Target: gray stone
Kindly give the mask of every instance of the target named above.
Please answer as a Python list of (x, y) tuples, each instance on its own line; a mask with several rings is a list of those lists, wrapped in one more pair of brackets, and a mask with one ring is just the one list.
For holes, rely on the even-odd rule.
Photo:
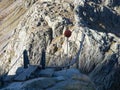
[(22, 82), (16, 82), (12, 83), (8, 86), (4, 88), (0, 89), (1, 90), (21, 90)]
[(47, 77), (52, 77), (55, 71), (53, 70), (55, 69), (48, 69), (50, 68), (42, 70), (38, 73), (40, 75), (38, 76)]
[(54, 79), (58, 82), (66, 80), (65, 77), (61, 76), (56, 77)]
[(36, 89), (34, 90), (38, 89), (36, 90), (40, 89), (44, 89), (54, 85), (56, 83), (55, 79), (51, 78), (38, 78), (36, 79), (31, 80), (24, 82), (24, 83), (22, 87), (22, 89), (26, 89), (30, 90), (28, 89), (32, 90), (30, 89)]
[(72, 7), (70, 3), (63, 3), (63, 6), (66, 10), (71, 12), (73, 9), (73, 5)]
[[(98, 90), (103, 90), (103, 88), (110, 90), (119, 90), (120, 86), (119, 80), (120, 74), (118, 73), (120, 69), (120, 58), (118, 61), (118, 66), (116, 62), (111, 66), (108, 62), (111, 60), (105, 56), (109, 55), (111, 59), (111, 55), (118, 53), (116, 48), (120, 41), (120, 4), (120, 0), (1, 0), (0, 17), (0, 66), (3, 70), (2, 69), (1, 75), (7, 72), (17, 60), (17, 64), (12, 68), (11, 72), (9, 72), (9, 76), (15, 74), (17, 68), (22, 65), (22, 57), (21, 55), (25, 48), (28, 50), (30, 61), (30, 63), (34, 65), (38, 65), (40, 61), (41, 53), (41, 49), (46, 47), (46, 51), (47, 55), (46, 59), (46, 64), (50, 66), (60, 66), (64, 65), (69, 64), (79, 50), (80, 43), (83, 32), (86, 36), (81, 51), (79, 60), (79, 69), (83, 72), (91, 75), (92, 79), (100, 89)], [(68, 52), (69, 60), (66, 59), (67, 49), (67, 43), (66, 39), (63, 34), (65, 29), (70, 29), (72, 32), (72, 36), (67, 40), (69, 41), (68, 46)], [(43, 36), (44, 32), (46, 34), (45, 39)], [(18, 76), (21, 71), (17, 72)], [(37, 25), (40, 21), (41, 25)], [(46, 29), (48, 28), (53, 28), (50, 30)], [(69, 24), (69, 21), (74, 24)], [(27, 9), (23, 7), (26, 5)], [(73, 11), (71, 8), (73, 5)], [(64, 20), (65, 17), (68, 20)], [(99, 86), (99, 84), (104, 84)], [(46, 32), (50, 31), (50, 33)], [(55, 47), (52, 45), (56, 45)], [(105, 67), (110, 67), (108, 68)]]
[(53, 87), (46, 90), (95, 90), (94, 86), (87, 83), (85, 83), (78, 81), (72, 80), (69, 80), (65, 81), (58, 83)]
[(70, 69), (63, 70), (55, 72), (54, 75), (55, 76), (63, 76), (67, 78), (71, 78), (73, 75), (80, 74), (79, 70), (74, 68), (70, 68)]
[(19, 81), (21, 81), (29, 79), (30, 75), (37, 69), (37, 66), (29, 66), (26, 70), (25, 68), (23, 72), (22, 72), (14, 78), (14, 80)]
[(71, 78), (74, 80), (77, 80), (89, 83), (92, 83), (90, 79), (87, 75), (81, 74), (77, 75), (75, 75)]

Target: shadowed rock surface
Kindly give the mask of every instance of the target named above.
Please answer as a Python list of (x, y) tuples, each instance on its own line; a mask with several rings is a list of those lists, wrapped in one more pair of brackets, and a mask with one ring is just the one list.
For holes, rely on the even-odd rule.
[[(73, 68), (64, 70), (56, 71), (49, 68), (45, 69), (44, 68), (44, 72), (39, 70), (39, 72), (37, 69), (37, 72), (35, 71), (33, 71), (31, 75), (35, 78), (30, 79), (31, 76), (28, 76), (24, 82), (20, 82), (24, 80), (20, 78), (21, 79), (17, 80), (17, 82), (14, 81), (7, 86), (1, 89), (2, 90), (12, 90), (10, 89), (15, 90), (15, 89), (20, 90), (26, 90), (30, 89), (31, 90), (81, 90), (79, 89), (84, 90), (95, 90), (95, 87), (93, 83), (88, 76), (85, 75), (80, 73), (78, 69)], [(40, 77), (36, 78), (35, 77), (37, 76), (34, 76), (36, 72), (37, 73), (39, 73)], [(50, 73), (50, 72), (46, 74), (46, 72), (49, 70), (55, 71), (53, 72)], [(64, 72), (68, 73), (64, 75)], [(50, 75), (53, 74), (53, 76)], [(71, 76), (71, 77), (68, 76), (72, 75)], [(43, 75), (44, 73), (44, 77)], [(46, 75), (48, 76), (45, 76)]]

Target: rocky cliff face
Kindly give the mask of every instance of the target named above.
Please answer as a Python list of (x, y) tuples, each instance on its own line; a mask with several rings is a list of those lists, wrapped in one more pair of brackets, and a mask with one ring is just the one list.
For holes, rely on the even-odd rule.
[[(46, 48), (47, 55), (46, 60), (47, 66), (63, 66), (69, 64), (76, 54), (80, 48), (81, 42), (83, 42), (81, 53), (79, 59), (78, 57), (79, 63), (79, 69), (84, 73), (88, 74), (96, 84), (98, 90), (115, 90), (113, 89), (119, 90), (120, 81), (119, 79), (120, 75), (119, 70), (120, 72), (120, 66), (119, 68), (120, 61), (118, 55), (117, 57), (118, 51), (117, 47), (120, 42), (119, 36), (120, 37), (120, 0), (8, 0), (4, 0), (0, 2), (0, 44), (0, 61), (1, 73), (6, 72), (10, 69), (12, 70), (8, 74), (14, 74), (17, 68), (23, 65), (23, 59), (22, 54), (25, 49), (28, 51), (29, 55), (30, 63), (34, 65), (39, 64), (41, 57), (41, 52), (42, 48)], [(69, 61), (67, 58), (67, 40), (63, 34), (66, 29), (70, 29), (72, 32), (72, 36), (68, 39), (68, 43)], [(84, 34), (86, 38), (82, 39), (82, 37)], [(13, 67), (13, 65), (16, 61), (16, 63)]]

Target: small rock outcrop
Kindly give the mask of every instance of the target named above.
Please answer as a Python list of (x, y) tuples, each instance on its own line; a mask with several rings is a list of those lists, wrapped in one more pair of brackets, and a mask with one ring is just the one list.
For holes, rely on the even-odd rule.
[[(22, 82), (19, 82), (22, 80), (18, 80), (18, 82), (13, 82), (6, 87), (0, 90), (12, 90), (10, 89), (15, 90), (15, 89), (20, 90), (29, 90), (27, 89), (34, 90), (81, 90), (79, 89), (84, 90), (95, 90), (95, 87), (93, 83), (88, 76), (85, 75), (80, 73), (79, 70), (73, 68), (59, 71), (55, 71), (54, 69), (49, 68), (45, 69), (41, 71), (39, 70), (32, 72), (34, 74), (32, 74), (34, 77), (35, 73), (39, 73), (40, 76), (38, 78), (32, 79)], [(52, 72), (47, 73), (45, 72), (51, 71), (52, 69)], [(28, 79), (30, 77), (29, 75)]]

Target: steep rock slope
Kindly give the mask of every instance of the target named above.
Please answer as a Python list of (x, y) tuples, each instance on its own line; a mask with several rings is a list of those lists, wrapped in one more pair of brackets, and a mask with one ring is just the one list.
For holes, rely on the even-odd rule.
[[(12, 50), (12, 52), (8, 50), (7, 51), (8, 47), (8, 44), (12, 41), (11, 38), (13, 37), (14, 31), (15, 31), (17, 26), (21, 20), (28, 9), (29, 8), (26, 8), (31, 6), (33, 2), (31, 1), (28, 2), (24, 0), (2, 0), (0, 3), (0, 59), (1, 63), (0, 67), (2, 67), (2, 69), (1, 73), (5, 71), (6, 73), (6, 69), (7, 71), (11, 60), (11, 57), (14, 57), (14, 50)], [(9, 48), (13, 49), (12, 47)]]
[[(22, 54), (25, 49), (28, 51), (31, 64), (39, 64), (41, 57), (41, 52), (42, 48), (46, 48), (47, 58), (47, 62), (46, 60), (48, 66), (61, 66), (69, 64), (76, 54), (80, 48), (81, 42), (83, 35), (86, 37), (83, 39), (83, 44), (80, 56), (78, 59), (79, 61), (79, 69), (84, 73), (88, 74), (93, 80), (97, 86), (97, 90), (115, 90), (113, 89), (119, 90), (120, 81), (119, 79), (120, 75), (119, 73), (120, 69), (119, 65), (120, 61), (117, 55), (118, 53), (118, 45), (120, 42), (119, 35), (120, 37), (120, 5), (119, 7), (120, 1), (118, 0), (75, 0), (39, 0), (35, 2), (34, 0), (28, 0), (30, 1), (25, 0), (25, 2), (21, 1), (22, 4), (25, 10), (22, 10), (22, 12), (17, 12), (17, 15), (9, 14), (15, 9), (14, 3), (21, 2), (18, 0), (16, 0), (13, 4), (11, 8), (11, 12), (7, 12), (10, 13), (6, 15), (1, 14), (1, 18), (5, 18), (1, 22), (0, 34), (2, 42), (0, 40), (1, 46), (0, 44), (1, 49), (0, 54), (1, 66), (3, 70), (7, 70), (11, 68), (13, 64), (17, 61), (17, 62), (8, 74), (14, 74), (17, 68), (22, 65)], [(72, 35), (69, 39), (68, 45), (69, 59), (68, 61), (67, 57), (67, 40), (64, 36), (63, 33), (66, 29), (70, 29), (72, 31)], [(16, 18), (22, 15), (21, 20)], [(21, 7), (19, 3), (17, 7)], [(12, 22), (13, 22), (12, 25), (8, 25)], [(7, 18), (9, 16), (11, 20)], [(16, 23), (18, 19), (19, 23)], [(3, 12), (4, 7), (1, 12)], [(6, 19), (8, 21), (3, 21)], [(11, 0), (11, 4), (13, 1)], [(8, 15), (12, 15), (12, 17), (10, 16)], [(5, 28), (6, 26), (7, 24), (7, 28)], [(2, 33), (4, 30), (4, 34)], [(12, 20), (16, 21), (11, 21)]]

